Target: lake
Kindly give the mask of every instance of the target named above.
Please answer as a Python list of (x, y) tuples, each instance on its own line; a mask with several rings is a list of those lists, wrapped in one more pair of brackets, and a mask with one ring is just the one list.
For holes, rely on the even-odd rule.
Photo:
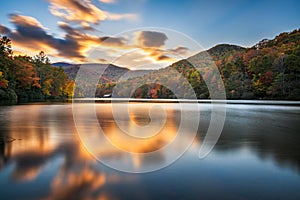
[[(205, 158), (199, 159), (199, 150), (206, 135), (211, 115), (211, 104), (199, 102), (200, 112), (194, 109), (195, 103), (186, 101), (183, 107), (179, 107), (178, 103), (166, 102), (157, 103), (149, 102), (114, 103), (115, 108), (109, 103), (92, 103), (88, 102), (77, 104), (75, 115), (72, 103), (35, 103), (7, 106), (0, 106), (0, 199), (6, 200), (21, 199), (107, 199), (111, 200), (160, 199), (300, 199), (300, 105), (293, 103), (283, 103), (279, 105), (268, 105), (273, 103), (264, 104), (238, 101), (240, 102), (226, 105), (226, 119), (220, 138), (210, 153)], [(198, 114), (200, 118), (200, 126), (195, 133), (192, 121)], [(166, 150), (169, 143), (177, 144), (172, 150)], [(178, 139), (176, 135), (181, 127), (183, 133)], [(128, 173), (123, 171), (142, 172), (144, 168), (147, 173)], [(111, 141), (113, 145), (103, 142), (104, 140)], [(99, 135), (99, 130), (103, 131), (102, 139)], [(88, 110), (94, 110), (91, 116)], [(182, 120), (186, 123), (180, 126)]]

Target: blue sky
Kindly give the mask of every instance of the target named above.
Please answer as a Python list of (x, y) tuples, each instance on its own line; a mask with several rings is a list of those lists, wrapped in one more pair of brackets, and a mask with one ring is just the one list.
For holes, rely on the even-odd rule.
[[(106, 37), (111, 37), (122, 32), (133, 29), (145, 27), (154, 27), (171, 29), (182, 33), (195, 40), (206, 49), (221, 43), (227, 43), (245, 46), (252, 46), (261, 39), (274, 37), (280, 33), (300, 28), (300, 1), (294, 0), (279, 1), (273, 0), (183, 0), (86, 0), (79, 1), (53, 0), (31, 0), (25, 1), (11, 0), (1, 4), (0, 21), (2, 35), (10, 35), (17, 52), (30, 52), (34, 50), (34, 46), (45, 49), (52, 59), (78, 62), (84, 59), (90, 49), (98, 44), (95, 37), (99, 37), (101, 42)], [(158, 52), (156, 48), (160, 48), (166, 44), (162, 36), (161, 45), (143, 48), (148, 54), (157, 56), (153, 59), (158, 61)], [(118, 44), (122, 45), (123, 50), (129, 48), (124, 38), (119, 39)], [(94, 16), (84, 13), (78, 16), (79, 10), (88, 12), (95, 11)], [(139, 38), (144, 41), (149, 34), (140, 34)], [(106, 47), (114, 48), (118, 45), (107, 42)], [(73, 48), (73, 52), (67, 52), (64, 46), (69, 49)], [(31, 35), (27, 34), (26, 30), (33, 30)], [(145, 55), (145, 52), (137, 55)], [(77, 31), (81, 32), (80, 37)], [(79, 37), (78, 41), (74, 40)]]

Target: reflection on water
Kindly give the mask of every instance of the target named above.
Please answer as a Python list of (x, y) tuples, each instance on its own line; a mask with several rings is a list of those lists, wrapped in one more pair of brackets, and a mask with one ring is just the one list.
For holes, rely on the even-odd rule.
[[(114, 119), (112, 112), (112, 107), (108, 105), (104, 105), (106, 109), (96, 109), (99, 122), (106, 136), (113, 144), (121, 149), (129, 152), (138, 153), (146, 153), (155, 151), (163, 147), (175, 138), (180, 120), (180, 114), (178, 110), (170, 109), (166, 110), (169, 117), (165, 120), (164, 116), (156, 114), (156, 115), (151, 117), (149, 116), (150, 108), (149, 104), (139, 104), (130, 107), (129, 112), (129, 116), (124, 113), (120, 115), (128, 116), (128, 118), (123, 118), (120, 122), (120, 126), (127, 126), (127, 133), (123, 135), (123, 132)], [(147, 127), (143, 131), (139, 131), (142, 125)], [(137, 137), (133, 137), (133, 133), (137, 133)], [(154, 133), (155, 135), (150, 135), (149, 133)], [(129, 144), (135, 144), (133, 145), (127, 145)], [(150, 136), (148, 138), (148, 133)], [(151, 122), (151, 126), (149, 125)]]
[[(73, 119), (71, 104), (58, 104), (54, 105), (40, 104), (8, 106), (0, 106), (0, 199), (300, 199), (300, 151), (299, 140), (300, 108), (293, 106), (228, 105), (225, 126), (220, 139), (212, 153), (201, 161), (197, 157), (201, 141), (209, 124), (210, 114), (210, 104), (201, 104), (201, 117), (199, 133), (193, 145), (180, 159), (170, 166), (155, 172), (143, 174), (127, 174), (109, 168), (96, 161), (86, 150), (80, 142), (78, 137)], [(110, 104), (96, 104), (97, 119), (106, 136), (120, 148), (133, 152), (152, 152), (160, 149), (175, 137), (181, 117), (177, 104), (166, 103), (161, 105), (166, 108), (166, 115), (165, 126), (153, 137), (141, 141), (135, 140), (121, 133), (112, 116)], [(132, 103), (129, 118), (124, 118), (122, 124), (132, 131), (130, 121), (140, 126), (146, 126), (151, 122), (148, 111), (152, 103)], [(164, 162), (168, 154), (161, 154), (151, 160), (145, 159), (141, 156), (133, 156), (131, 161), (137, 168), (141, 163), (151, 165), (152, 162)], [(100, 152), (104, 153), (109, 157), (118, 156), (111, 150), (104, 146), (98, 146)], [(158, 126), (162, 120), (158, 115), (152, 123)], [(85, 122), (90, 126), (90, 130), (94, 129), (95, 124), (87, 119)], [(81, 104), (83, 109), (89, 104)]]

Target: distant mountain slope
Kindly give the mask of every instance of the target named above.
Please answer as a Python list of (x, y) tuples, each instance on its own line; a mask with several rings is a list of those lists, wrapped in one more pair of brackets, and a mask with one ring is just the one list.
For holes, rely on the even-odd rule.
[[(118, 81), (122, 77), (123, 79), (134, 78), (140, 76), (142, 76), (152, 71), (153, 70), (131, 70), (111, 64), (107, 65), (108, 64), (91, 64), (94, 65), (99, 69), (103, 69), (106, 68), (99, 81), (99, 83), (113, 83)], [(80, 67), (86, 65), (92, 65), (90, 64), (72, 64), (61, 62), (57, 62), (59, 63), (53, 63), (52, 66), (58, 67), (62, 67), (65, 72), (68, 76), (70, 78), (73, 80), (77, 79), (76, 78), (77, 73)]]
[[(176, 91), (181, 91), (180, 98), (190, 98), (195, 91), (197, 98), (211, 98), (205, 82), (209, 81), (213, 83), (219, 73), (225, 85), (226, 95), (228, 99), (293, 99), (300, 100), (300, 29), (287, 33), (281, 33), (273, 39), (266, 39), (262, 40), (250, 48), (246, 48), (235, 45), (225, 44), (217, 45), (206, 51), (200, 52), (186, 59), (181, 60), (167, 67), (158, 70), (146, 71), (131, 71), (127, 69), (112, 65), (108, 66), (102, 65), (107, 68), (99, 82), (99, 86), (97, 90), (97, 96), (103, 96), (104, 94), (111, 93), (117, 82), (119, 82), (116, 95), (120, 97), (128, 97), (130, 88), (138, 88), (132, 96), (138, 98), (176, 98), (175, 94), (168, 88), (163, 85), (170, 85)], [(74, 79), (80, 66), (78, 65), (64, 65), (64, 69), (69, 76)], [(193, 88), (188, 88), (186, 83), (183, 84), (185, 78)], [(212, 70), (212, 65), (217, 66), (218, 72)], [(126, 73), (125, 80), (119, 78)], [(131, 77), (127, 80), (126, 81), (126, 77)], [(147, 79), (147, 84), (144, 83)]]
[(58, 67), (64, 67), (62, 68), (72, 66), (75, 64), (72, 64), (64, 62), (55, 62), (57, 63), (52, 63), (51, 66)]
[(241, 53), (245, 52), (246, 50), (246, 48), (240, 46), (227, 44), (220, 44), (213, 47), (206, 51), (212, 58), (221, 58), (225, 56), (233, 54), (238, 52)]
[(280, 34), (273, 39), (264, 39), (262, 40), (252, 47), (252, 48), (261, 49), (271, 47), (284, 48), (284, 46), (299, 45), (300, 38), (299, 29), (291, 32), (285, 32)]
[[(155, 71), (146, 75), (145, 79), (153, 80), (151, 84), (144, 86), (133, 94), (134, 97), (153, 98), (175, 98), (174, 94), (162, 85), (161, 80), (152, 77), (165, 77), (166, 80), (173, 81), (176, 86), (176, 90), (179, 91), (185, 90), (185, 94), (180, 96), (189, 98), (190, 92), (187, 88), (183, 88), (181, 76), (188, 80), (197, 96), (197, 98), (210, 98), (204, 79), (208, 81), (212, 81), (216, 79), (216, 74), (212, 73), (211, 66), (215, 64), (218, 68), (224, 83), (227, 99), (291, 99), (300, 100), (300, 29), (287, 33), (282, 33), (273, 39), (265, 39), (259, 42), (251, 48), (246, 48), (234, 45), (222, 44), (214, 47), (204, 52), (201, 52), (191, 57), (177, 62), (165, 68)], [(122, 85), (133, 86), (139, 84), (139, 78), (135, 78), (128, 83)], [(173, 73), (172, 69), (178, 70), (179, 74)], [(201, 77), (198, 71), (200, 68), (202, 72)]]

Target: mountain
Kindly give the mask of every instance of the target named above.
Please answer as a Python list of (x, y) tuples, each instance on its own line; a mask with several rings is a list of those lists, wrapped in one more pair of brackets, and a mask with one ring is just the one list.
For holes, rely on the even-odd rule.
[[(227, 99), (289, 99), (300, 100), (300, 29), (290, 32), (282, 33), (272, 39), (263, 39), (256, 44), (249, 48), (227, 44), (219, 44), (205, 51), (200, 52), (186, 59), (181, 60), (167, 67), (157, 70), (130, 71), (129, 69), (123, 68), (113, 65), (108, 65), (98, 64), (97, 67), (107, 67), (99, 82), (96, 96), (102, 96), (116, 90), (115, 94), (119, 97), (126, 97), (133, 92), (132, 97), (139, 98), (191, 98), (194, 92), (197, 98), (202, 99), (211, 98), (206, 83), (210, 83), (212, 87), (220, 87), (216, 82), (218, 73), (220, 74), (224, 84)], [(74, 80), (80, 65), (74, 65), (62, 63), (63, 68), (70, 78)], [(217, 66), (218, 71), (213, 70), (212, 66)], [(136, 88), (134, 92), (129, 89)]]
[(64, 67), (62, 68), (72, 66), (75, 64), (72, 64), (64, 62), (55, 62), (57, 63), (52, 63), (51, 66), (56, 67)]
[(138, 76), (142, 76), (152, 71), (153, 70), (130, 70), (126, 68), (117, 66), (112, 64), (106, 65), (108, 64), (73, 64), (62, 62), (58, 62), (56, 63), (50, 64), (55, 67), (62, 67), (65, 72), (68, 76), (70, 78), (75, 81), (77, 73), (81, 66), (89, 65), (93, 65), (98, 68), (102, 69), (106, 68), (101, 78), (100, 82), (104, 83), (111, 82), (115, 82), (119, 80), (126, 72), (127, 74), (122, 78), (133, 78)]
[[(226, 97), (229, 99), (279, 99), (300, 100), (300, 29), (289, 32), (280, 34), (273, 39), (266, 39), (262, 40), (250, 48), (246, 48), (234, 45), (222, 44), (216, 46), (206, 51), (201, 52), (186, 59), (181, 60), (165, 68), (146, 74), (143, 78), (137, 77), (119, 84), (123, 88), (118, 90), (120, 97), (125, 97), (126, 91), (131, 87), (136, 87), (140, 88), (134, 92), (133, 97), (142, 98), (176, 98), (176, 95), (167, 86), (171, 86), (174, 91), (180, 91), (179, 98), (189, 98), (192, 93), (191, 89), (183, 83), (184, 79), (187, 80), (196, 94), (197, 98), (211, 98), (204, 80), (208, 81), (212, 84), (216, 79), (216, 75), (220, 72), (226, 91)], [(218, 73), (212, 70), (212, 65), (216, 65), (219, 71)], [(150, 80), (146, 85), (142, 80)], [(219, 87), (217, 84), (213, 87)], [(175, 69), (178, 73), (174, 72)]]
[[(91, 64), (93, 63), (87, 64), (72, 64), (60, 62), (58, 63), (53, 63), (52, 66), (57, 67), (61, 67), (67, 75), (71, 80), (75, 81), (78, 72), (81, 66), (86, 70), (84, 76), (90, 77), (96, 73), (95, 70), (103, 71), (104, 70), (103, 74), (99, 77), (99, 81), (98, 83), (96, 97), (102, 97), (106, 94), (110, 94), (117, 82), (121, 82), (125, 80), (132, 79), (143, 76), (153, 71), (154, 70), (130, 70), (127, 68), (121, 67), (111, 64)], [(74, 94), (78, 97), (85, 97), (94, 96), (93, 94), (85, 93), (83, 89), (79, 94)], [(93, 87), (95, 86), (90, 86), (86, 85), (86, 87)]]
[(242, 52), (241, 53), (246, 51), (246, 48), (240, 46), (228, 44), (220, 44), (213, 47), (208, 50), (207, 51), (207, 52), (212, 58), (219, 59), (238, 52)]
[[(264, 39), (253, 46), (249, 48), (245, 48), (233, 45), (218, 45), (206, 51), (210, 55), (220, 71), (226, 91), (227, 98), (232, 99), (291, 99), (300, 100), (300, 29), (285, 33), (281, 33), (273, 39)], [(203, 51), (186, 60), (203, 60)]]

